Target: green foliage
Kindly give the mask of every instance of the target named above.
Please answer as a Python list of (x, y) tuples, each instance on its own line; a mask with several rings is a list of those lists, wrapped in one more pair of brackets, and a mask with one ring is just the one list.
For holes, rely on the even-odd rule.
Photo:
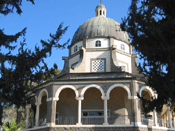
[[(1, 0), (0, 5), (0, 14), (2, 14), (6, 15), (13, 12), (14, 7), (15, 8), (17, 13), (20, 14), (22, 13), (21, 7), (22, 3), (22, 0)], [(34, 4), (34, 0), (26, 0), (32, 2), (32, 4)]]
[(147, 85), (153, 88), (157, 93), (158, 97), (153, 99), (149, 101), (142, 98), (145, 112), (148, 112), (156, 107), (157, 111), (161, 111), (164, 104), (171, 104), (175, 103), (175, 45), (175, 5), (175, 0), (132, 0), (132, 3), (129, 9), (128, 17), (123, 20), (121, 27), (128, 32), (130, 36), (132, 41), (131, 43), (135, 49), (139, 54), (144, 62), (139, 64), (139, 68), (140, 72), (146, 75), (148, 79)]
[(4, 120), (6, 118), (8, 118), (8, 120), (16, 120), (17, 114), (17, 108), (13, 105), (11, 106), (4, 107), (3, 112), (3, 116)]
[(21, 131), (21, 129), (24, 125), (24, 121), (23, 120), (20, 124), (16, 124), (16, 121), (14, 120), (12, 120), (6, 123), (4, 123), (2, 127), (3, 127), (3, 131)]
[[(47, 64), (45, 61), (45, 59), (51, 56), (53, 48), (60, 49), (64, 49), (69, 42), (69, 40), (62, 44), (59, 43), (61, 38), (66, 31), (68, 27), (63, 27), (63, 23), (61, 23), (54, 34), (49, 34), (49, 39), (45, 41), (44, 40), (40, 40), (41, 46), (35, 46), (35, 49), (33, 50), (28, 49), (25, 38), (26, 28), (19, 32), (13, 35), (6, 35), (3, 31), (3, 29), (0, 29), (0, 106), (9, 106), (15, 104), (18, 109), (21, 105), (24, 106), (29, 100), (26, 94), (30, 89), (46, 80), (53, 77), (57, 75), (58, 69), (56, 63), (52, 68), (48, 68)], [(22, 0), (0, 0), (0, 14), (7, 15), (12, 12), (15, 8), (18, 15), (22, 13), (21, 6)], [(22, 36), (24, 40), (17, 44), (17, 40)], [(14, 49), (19, 51), (15, 54), (11, 53)], [(26, 0), (33, 3), (34, 5), (34, 0)], [(3, 50), (6, 48), (7, 52)], [(1, 121), (2, 116), (1, 114), (0, 119)], [(2, 113), (1, 109), (0, 113)]]

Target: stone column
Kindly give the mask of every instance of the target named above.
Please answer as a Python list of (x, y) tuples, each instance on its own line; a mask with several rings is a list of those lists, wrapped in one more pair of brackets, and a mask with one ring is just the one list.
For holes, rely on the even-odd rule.
[(169, 105), (168, 107), (168, 116), (169, 126), (168, 124), (169, 128), (172, 128), (172, 122), (171, 109)]
[(109, 98), (108, 97), (104, 97), (102, 98), (104, 101), (104, 121), (103, 125), (108, 125), (108, 114), (107, 111), (108, 113), (107, 100), (109, 100)]
[(76, 98), (78, 101), (78, 123), (75, 125), (82, 125), (81, 120), (81, 112), (82, 104), (82, 100), (84, 100), (84, 97), (80, 97)]
[(132, 105), (133, 109), (132, 107), (133, 117), (133, 124), (137, 125), (141, 125), (141, 112), (140, 101), (137, 96), (137, 94), (139, 90), (138, 84), (137, 81), (132, 81), (132, 96), (133, 94), (132, 99)]
[(155, 126), (159, 125), (157, 123), (157, 114), (156, 109), (154, 109), (153, 114), (153, 120), (154, 126)]
[(53, 98), (49, 98), (48, 100), (47, 98), (47, 124), (45, 125), (50, 126), (54, 126), (55, 124), (56, 110), (56, 102), (58, 101)]
[(31, 104), (27, 105), (26, 106), (26, 128), (28, 128), (29, 116), (29, 111), (31, 107)]
[(36, 118), (35, 125), (36, 126), (38, 126), (39, 116), (39, 108), (41, 104), (41, 102), (37, 102), (36, 104), (35, 102), (36, 108), (36, 116), (35, 120)]
[(133, 110), (134, 114), (134, 119), (135, 125), (141, 125), (141, 113), (140, 106), (140, 102), (138, 98), (134, 98), (133, 101), (134, 106)]

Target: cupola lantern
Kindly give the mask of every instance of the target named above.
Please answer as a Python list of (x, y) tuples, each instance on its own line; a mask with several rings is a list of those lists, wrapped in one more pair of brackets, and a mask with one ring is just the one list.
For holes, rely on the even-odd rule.
[(99, 4), (96, 8), (95, 10), (96, 14), (96, 18), (97, 17), (101, 16), (106, 17), (106, 13), (107, 11), (104, 5), (103, 4)]

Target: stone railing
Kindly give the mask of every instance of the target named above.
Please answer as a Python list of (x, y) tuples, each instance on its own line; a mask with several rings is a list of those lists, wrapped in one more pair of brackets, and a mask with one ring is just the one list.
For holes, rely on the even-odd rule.
[(141, 117), (141, 121), (142, 125), (153, 126), (154, 125), (153, 120), (152, 118), (146, 118), (142, 116)]
[[(161, 127), (165, 127), (169, 128), (170, 125), (168, 120), (164, 119), (158, 119), (158, 121), (157, 121), (159, 126)], [(173, 129), (174, 127), (175, 129), (175, 121), (172, 121), (172, 125), (171, 123)]]
[(109, 124), (120, 125), (126, 125), (130, 124), (131, 120), (132, 117), (129, 115), (119, 115), (117, 116), (112, 116), (108, 117), (108, 122)]
[(29, 122), (28, 128), (33, 128), (35, 125), (35, 119), (31, 119)]
[[(130, 124), (131, 120), (131, 116), (125, 115), (122, 115), (118, 116), (109, 116), (108, 119), (108, 123), (114, 125), (123, 125)], [(98, 116), (96, 117), (82, 117), (81, 120), (82, 124), (85, 125), (103, 125), (104, 121), (104, 117), (103, 116), (99, 117)], [(74, 125), (78, 122), (78, 118), (76, 117), (58, 116), (60, 117), (56, 118), (56, 120), (55, 124), (58, 125)]]
[(168, 120), (164, 119), (158, 119), (158, 121), (157, 121), (159, 126), (162, 127), (169, 127), (169, 123)]
[(104, 122), (104, 117), (95, 117), (97, 118), (91, 117), (86, 117), (82, 118), (82, 124), (86, 124), (85, 125), (89, 124), (102, 125)]
[(78, 118), (76, 117), (72, 117), (62, 116), (58, 116), (60, 117), (56, 118), (56, 120), (55, 124), (58, 125), (74, 125), (78, 122)]
[(38, 122), (39, 126), (46, 126), (47, 119), (45, 118), (41, 119), (39, 119), (39, 124)]

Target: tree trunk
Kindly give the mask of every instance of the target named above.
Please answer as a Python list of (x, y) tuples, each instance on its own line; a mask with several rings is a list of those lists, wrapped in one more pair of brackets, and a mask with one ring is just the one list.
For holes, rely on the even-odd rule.
[(16, 122), (18, 125), (21, 121), (21, 113), (20, 106), (17, 110), (17, 117)]

